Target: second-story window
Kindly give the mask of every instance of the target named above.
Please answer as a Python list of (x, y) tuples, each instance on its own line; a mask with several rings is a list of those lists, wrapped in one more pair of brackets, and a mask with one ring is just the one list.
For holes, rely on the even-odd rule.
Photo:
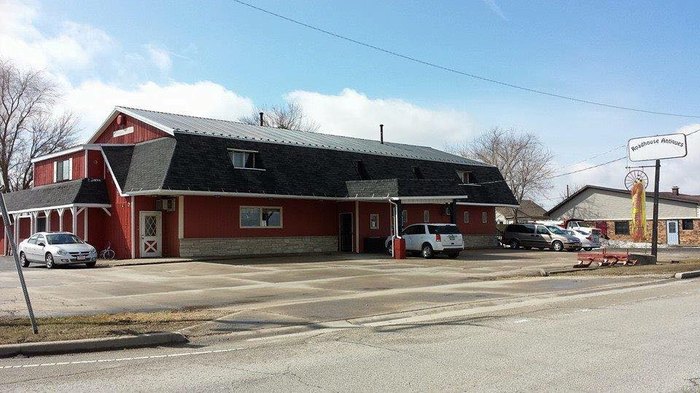
[(55, 162), (55, 182), (59, 182), (73, 179), (72, 178), (72, 163), (70, 158), (65, 160)]
[(241, 150), (229, 150), (229, 152), (234, 168), (253, 169), (262, 169), (262, 163), (259, 157), (259, 153), (255, 151)]

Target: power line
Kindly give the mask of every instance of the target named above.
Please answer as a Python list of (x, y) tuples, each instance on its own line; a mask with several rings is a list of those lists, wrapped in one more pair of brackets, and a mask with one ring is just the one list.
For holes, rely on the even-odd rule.
[(627, 158), (628, 157), (624, 156), (616, 159), (599, 164), (592, 166), (591, 166), (574, 171), (569, 172), (553, 176), (546, 178), (548, 180), (564, 176), (581, 172), (593, 169), (610, 164), (616, 162), (623, 160)]
[(667, 112), (656, 111), (611, 104), (559, 94), (502, 81), (462, 71), (435, 63), (420, 59), (361, 41), (327, 30), (323, 29), (251, 4), (240, 0), (233, 0), (234, 2), (269, 15), (330, 36), (342, 40), (409, 61), (445, 71), (479, 80), (528, 92), (575, 102), (614, 109), (657, 115), (669, 116), (685, 118), (700, 118), (700, 115), (691, 115)]

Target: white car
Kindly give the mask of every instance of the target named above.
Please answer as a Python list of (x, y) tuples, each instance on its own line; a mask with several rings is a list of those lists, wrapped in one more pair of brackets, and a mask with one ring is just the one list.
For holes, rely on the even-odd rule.
[(78, 264), (84, 264), (88, 267), (93, 267), (96, 265), (97, 253), (96, 249), (92, 246), (86, 243), (74, 234), (67, 232), (38, 232), (22, 242), (18, 246), (19, 256), (23, 266), (28, 267), (31, 262), (45, 263), (47, 268), (52, 268), (57, 265)]
[[(401, 237), (405, 240), (406, 248), (406, 252), (420, 252), (424, 258), (431, 258), (436, 254), (443, 253), (452, 258), (456, 258), (464, 248), (463, 238), (457, 226), (453, 224), (431, 223), (425, 224), (415, 224), (407, 226), (404, 230)], [(392, 246), (392, 237), (388, 237), (385, 243), (386, 248), (390, 251)]]
[(582, 230), (576, 229), (569, 229), (565, 231), (569, 234), (577, 238), (581, 241), (581, 246), (585, 251), (589, 251), (595, 248), (601, 248), (600, 238), (598, 232), (594, 231), (588, 233)]

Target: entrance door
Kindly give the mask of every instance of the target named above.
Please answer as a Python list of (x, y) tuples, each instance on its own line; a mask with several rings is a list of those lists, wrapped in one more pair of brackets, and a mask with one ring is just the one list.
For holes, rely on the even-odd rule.
[(142, 211), (139, 213), (140, 221), (140, 257), (158, 257), (162, 256), (162, 213), (159, 211)]
[(679, 243), (678, 228), (678, 222), (674, 220), (668, 220), (667, 223), (667, 244), (670, 245), (678, 245)]
[(352, 213), (341, 213), (339, 216), (339, 247), (341, 252), (353, 252), (353, 220)]

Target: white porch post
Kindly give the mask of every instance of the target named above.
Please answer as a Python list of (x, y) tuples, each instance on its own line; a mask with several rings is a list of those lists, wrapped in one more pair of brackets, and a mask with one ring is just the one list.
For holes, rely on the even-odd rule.
[(13, 222), (14, 238), (15, 244), (17, 243), (19, 236), (19, 225), (20, 227), (19, 218), (19, 214), (14, 214), (13, 217)]
[(45, 228), (46, 232), (50, 232), (51, 230), (51, 210), (44, 210), (44, 212), (46, 219), (46, 226)]
[(37, 232), (37, 222), (38, 212), (34, 211), (36, 212), (30, 212), (30, 235), (31, 235)]
[(63, 216), (65, 209), (66, 208), (60, 208), (56, 210), (59, 216), (59, 231), (63, 231), (64, 230), (63, 225)]
[(77, 207), (73, 206), (69, 208), (71, 209), (70, 210), (72, 215), (71, 220), (72, 218), (72, 232), (77, 235), (77, 211), (78, 211)]

